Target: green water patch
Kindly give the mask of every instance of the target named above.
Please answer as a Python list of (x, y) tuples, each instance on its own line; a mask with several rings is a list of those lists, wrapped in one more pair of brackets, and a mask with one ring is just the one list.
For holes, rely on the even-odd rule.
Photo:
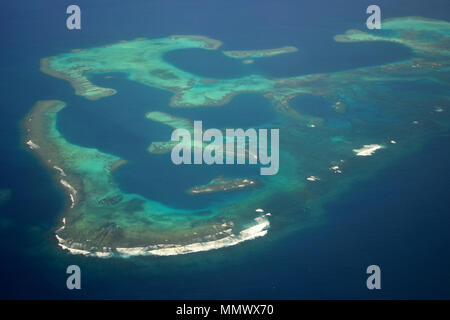
[(12, 193), (10, 189), (0, 189), (0, 206), (1, 206), (7, 202), (11, 197)]

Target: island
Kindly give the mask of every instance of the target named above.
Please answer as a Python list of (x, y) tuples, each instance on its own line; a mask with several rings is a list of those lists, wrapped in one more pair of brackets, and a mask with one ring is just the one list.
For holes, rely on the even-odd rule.
[(374, 154), (377, 150), (385, 148), (383, 145), (373, 144), (367, 144), (369, 145), (365, 145), (361, 148), (357, 149), (353, 149), (353, 152), (358, 156), (370, 156)]
[(258, 187), (260, 184), (259, 180), (255, 179), (245, 178), (226, 178), (221, 176), (212, 180), (208, 183), (204, 185), (195, 186), (190, 189), (186, 192), (192, 195), (199, 194), (212, 193), (233, 191), (246, 189)]
[(259, 58), (270, 57), (282, 54), (297, 52), (299, 50), (295, 47), (291, 46), (287, 46), (279, 48), (272, 49), (252, 50), (239, 50), (223, 51), (223, 54), (230, 57), (238, 59), (255, 59)]
[[(126, 164), (123, 159), (92, 148), (87, 148), (69, 143), (57, 129), (56, 122), (58, 113), (67, 106), (64, 102), (57, 100), (43, 100), (36, 103), (24, 121), (25, 143), (42, 161), (52, 172), (56, 183), (60, 184), (67, 194), (67, 204), (59, 227), (56, 232), (56, 238), (60, 247), (73, 253), (99, 257), (139, 255), (174, 255), (209, 250), (235, 245), (242, 242), (264, 236), (270, 225), (268, 218), (264, 216), (254, 216), (251, 212), (257, 203), (233, 204), (211, 210), (182, 210), (169, 207), (136, 194), (124, 193), (114, 180), (112, 173), (118, 166)], [(243, 211), (249, 214), (235, 214)]]

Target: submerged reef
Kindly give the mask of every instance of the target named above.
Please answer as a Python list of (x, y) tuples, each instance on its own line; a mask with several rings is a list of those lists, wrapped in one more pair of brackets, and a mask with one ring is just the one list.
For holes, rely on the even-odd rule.
[[(124, 41), (106, 46), (79, 50), (43, 59), (41, 63), (42, 72), (69, 81), (78, 95), (95, 100), (115, 93), (117, 89), (98, 87), (89, 80), (90, 74), (122, 72), (132, 81), (173, 92), (170, 106), (184, 108), (225, 105), (238, 93), (251, 92), (258, 93), (270, 100), (278, 116), (270, 125), (280, 128), (280, 169), (277, 175), (260, 177), (261, 187), (247, 190), (238, 201), (225, 201), (201, 210), (176, 209), (138, 195), (124, 193), (115, 181), (112, 170), (125, 162), (116, 156), (69, 143), (56, 128), (57, 113), (66, 106), (62, 101), (39, 101), (25, 120), (26, 145), (36, 153), (51, 170), (68, 195), (68, 205), (62, 216), (62, 225), (56, 232), (59, 245), (70, 252), (102, 257), (146, 254), (169, 255), (209, 250), (232, 245), (266, 235), (270, 227), (269, 216), (286, 230), (296, 230), (308, 224), (304, 221), (320, 212), (323, 204), (348, 189), (356, 181), (371, 176), (384, 166), (416, 150), (431, 136), (448, 131), (450, 126), (449, 109), (450, 23), (416, 17), (386, 20), (382, 30), (366, 32), (351, 30), (335, 37), (338, 42), (385, 41), (398, 43), (411, 49), (412, 56), (401, 61), (325, 74), (312, 74), (286, 78), (272, 78), (256, 75), (227, 79), (209, 79), (186, 72), (168, 63), (162, 56), (169, 51), (190, 48), (217, 50), (222, 42), (201, 36), (175, 36), (165, 38)], [(300, 94), (322, 97), (350, 125), (332, 127), (326, 119), (309, 115), (300, 107), (292, 108), (291, 101)], [(191, 129), (193, 119), (181, 119), (164, 112), (149, 112), (146, 118), (177, 128)], [(153, 142), (148, 150), (152, 153), (170, 152), (172, 142)], [(259, 54), (243, 51), (236, 55), (240, 58), (256, 58)], [(197, 187), (204, 191), (219, 184), (212, 183)], [(274, 49), (272, 56), (281, 49)]]
[[(146, 113), (146, 118), (153, 121), (166, 125), (174, 129), (182, 129), (186, 130), (190, 133), (191, 139), (181, 139), (181, 141), (153, 141), (147, 149), (148, 152), (154, 154), (163, 154), (171, 152), (173, 148), (177, 145), (181, 148), (186, 149), (190, 149), (192, 154), (194, 152), (195, 140), (193, 120), (177, 117), (167, 113), (156, 111)], [(248, 142), (243, 151), (239, 148), (235, 148), (235, 140), (226, 136), (225, 130), (222, 130), (223, 138), (223, 155), (224, 159), (228, 156), (244, 159), (244, 161), (250, 157), (257, 158), (257, 155), (251, 153), (248, 147)], [(203, 141), (197, 141), (197, 145), (202, 147), (200, 148), (204, 150), (208, 146), (208, 142)]]
[[(174, 129), (183, 129), (187, 130), (193, 135), (194, 128), (193, 127), (193, 121), (187, 119), (176, 117), (166, 113), (155, 111), (157, 112), (148, 112), (145, 117), (150, 120), (164, 124)], [(170, 152), (174, 146), (178, 144), (178, 142), (166, 141), (162, 142), (152, 142), (148, 149), (147, 148), (148, 152), (156, 154), (162, 154)], [(190, 147), (191, 141), (181, 141), (189, 144)]]
[[(332, 74), (315, 74), (279, 79), (271, 79), (256, 75), (230, 79), (208, 79), (183, 71), (164, 60), (163, 55), (170, 51), (191, 48), (215, 50), (220, 46), (221, 42), (206, 37), (196, 36), (174, 36), (166, 38), (150, 39), (141, 38), (100, 47), (79, 50), (42, 59), (40, 68), (46, 73), (69, 81), (76, 90), (76, 93), (90, 99), (97, 99), (114, 93), (115, 89), (98, 87), (89, 81), (88, 74), (93, 73), (122, 72), (131, 80), (151, 86), (175, 92), (170, 104), (175, 107), (193, 107), (222, 105), (228, 103), (237, 93), (250, 92), (261, 93), (274, 102), (279, 111), (292, 114), (297, 113), (289, 107), (289, 101), (296, 96), (303, 94), (311, 94), (328, 97), (335, 101), (339, 94), (336, 79), (345, 81), (338, 86), (345, 86), (350, 79), (358, 75), (362, 81), (376, 81), (400, 77), (404, 80), (408, 79), (413, 80), (418, 70), (422, 79), (424, 72), (432, 72), (434, 78), (438, 78), (446, 70), (448, 54), (448, 22), (413, 17), (387, 20), (383, 24), (383, 33), (366, 33), (361, 31), (351, 30), (335, 37), (335, 41), (389, 41), (402, 44), (414, 50), (414, 58), (399, 62), (368, 68), (363, 68)], [(307, 118), (302, 120), (320, 122), (320, 119)]]

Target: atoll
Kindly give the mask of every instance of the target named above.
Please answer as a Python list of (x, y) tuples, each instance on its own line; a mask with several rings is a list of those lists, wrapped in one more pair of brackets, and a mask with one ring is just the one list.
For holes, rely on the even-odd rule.
[[(385, 41), (399, 44), (411, 49), (411, 56), (400, 61), (330, 73), (312, 74), (286, 78), (272, 78), (256, 75), (223, 79), (210, 79), (184, 71), (168, 63), (163, 57), (169, 51), (192, 48), (217, 50), (222, 42), (202, 36), (176, 36), (154, 39), (137, 39), (94, 48), (82, 49), (42, 59), (41, 70), (49, 75), (69, 81), (78, 95), (94, 100), (112, 95), (119, 89), (101, 88), (90, 81), (90, 74), (117, 72), (125, 74), (129, 80), (173, 92), (170, 107), (186, 108), (225, 105), (239, 93), (258, 93), (269, 99), (278, 117), (271, 124), (280, 128), (280, 169), (277, 175), (261, 178), (261, 187), (244, 191), (239, 201), (224, 202), (201, 210), (177, 209), (139, 195), (124, 193), (114, 179), (113, 170), (124, 163), (124, 159), (97, 150), (69, 143), (56, 128), (57, 113), (65, 107), (65, 103), (57, 100), (38, 102), (24, 121), (25, 133), (24, 144), (39, 156), (68, 196), (68, 205), (62, 216), (62, 224), (56, 232), (59, 245), (70, 252), (103, 257), (115, 255), (123, 256), (140, 254), (169, 255), (208, 250), (232, 245), (267, 234), (270, 224), (262, 208), (268, 208), (288, 229), (301, 224), (291, 223), (307, 216), (324, 201), (346, 190), (355, 181), (373, 174), (384, 165), (418, 148), (432, 134), (450, 128), (447, 110), (449, 106), (448, 94), (450, 58), (450, 22), (413, 17), (406, 17), (384, 21), (382, 32), (350, 30), (334, 38), (339, 42)], [(302, 94), (324, 98), (340, 117), (344, 117), (350, 125), (343, 127), (329, 125), (326, 119), (309, 115), (300, 106), (292, 107), (293, 100)], [(174, 128), (192, 129), (192, 119), (182, 119), (165, 112), (152, 111), (146, 117)], [(257, 52), (235, 51), (227, 55), (246, 60), (294, 51), (274, 49)], [(168, 136), (166, 142), (153, 142), (148, 150), (152, 153), (167, 153), (174, 145)], [(190, 190), (227, 190), (216, 181)], [(352, 113), (354, 107), (364, 108), (365, 113)], [(431, 84), (437, 89), (431, 93), (428, 89)]]

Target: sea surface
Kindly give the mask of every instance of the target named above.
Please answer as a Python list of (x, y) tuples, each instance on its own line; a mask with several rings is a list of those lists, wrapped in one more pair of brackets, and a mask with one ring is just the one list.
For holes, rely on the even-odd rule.
[[(183, 192), (189, 186), (201, 184), (225, 171), (230, 176), (257, 176), (257, 167), (190, 168), (185, 180), (179, 179), (179, 171), (165, 156), (151, 158), (145, 150), (154, 137), (164, 139), (171, 129), (141, 116), (148, 111), (167, 111), (171, 93), (129, 81), (119, 74), (93, 76), (96, 83), (120, 90), (117, 95), (93, 102), (76, 95), (67, 82), (47, 76), (39, 71), (39, 59), (79, 48), (97, 46), (138, 37), (163, 37), (175, 34), (200, 34), (223, 41), (225, 50), (274, 48), (289, 45), (299, 48), (298, 52), (257, 61), (249, 66), (214, 52), (199, 50), (182, 50), (167, 54), (166, 60), (184, 70), (207, 77), (230, 78), (255, 73), (271, 77), (284, 77), (302, 74), (339, 71), (357, 67), (382, 64), (409, 58), (412, 52), (399, 45), (384, 43), (336, 43), (332, 36), (352, 28), (364, 28), (365, 10), (371, 1), (349, 0), (339, 4), (331, 0), (310, 1), (162, 0), (36, 1), (24, 0), (19, 2), (1, 2), (0, 7), (0, 32), (2, 38), (0, 56), (0, 189), (11, 189), (11, 197), (0, 209), (0, 298), (70, 299), (85, 298), (166, 299), (227, 298), (235, 299), (360, 298), (450, 298), (450, 259), (448, 255), (450, 216), (448, 206), (450, 147), (449, 134), (433, 137), (421, 149), (390, 164), (374, 177), (359, 182), (325, 206), (325, 217), (319, 225), (280, 237), (271, 237), (272, 227), (266, 237), (229, 248), (181, 256), (98, 259), (70, 255), (57, 248), (54, 232), (64, 207), (65, 195), (36, 156), (27, 150), (22, 142), (20, 123), (37, 100), (59, 99), (67, 102), (68, 107), (59, 114), (58, 128), (70, 142), (90, 147), (129, 159), (129, 164), (118, 169), (115, 176), (121, 188), (127, 192), (137, 193), (175, 207), (202, 208), (222, 199), (214, 195), (197, 198), (190, 197)], [(169, 110), (174, 115), (193, 119), (201, 116), (207, 127), (237, 126), (245, 128), (273, 120), (277, 116), (263, 97), (253, 94), (241, 94), (224, 107)], [(378, 1), (384, 18), (415, 15), (446, 20), (450, 7), (445, 0), (399, 1)], [(348, 120), (320, 107), (323, 103), (319, 98), (305, 96), (291, 102), (294, 108), (299, 104), (311, 106), (304, 112), (326, 118), (328, 126), (345, 127)], [(77, 3), (82, 9), (82, 31), (68, 31), (65, 26), (66, 7)], [(366, 287), (366, 267), (372, 264), (380, 265), (382, 272), (382, 291), (369, 291)], [(82, 269), (82, 289), (70, 291), (66, 288), (66, 267), (74, 263)], [(151, 165), (153, 179), (135, 173), (147, 171)]]

